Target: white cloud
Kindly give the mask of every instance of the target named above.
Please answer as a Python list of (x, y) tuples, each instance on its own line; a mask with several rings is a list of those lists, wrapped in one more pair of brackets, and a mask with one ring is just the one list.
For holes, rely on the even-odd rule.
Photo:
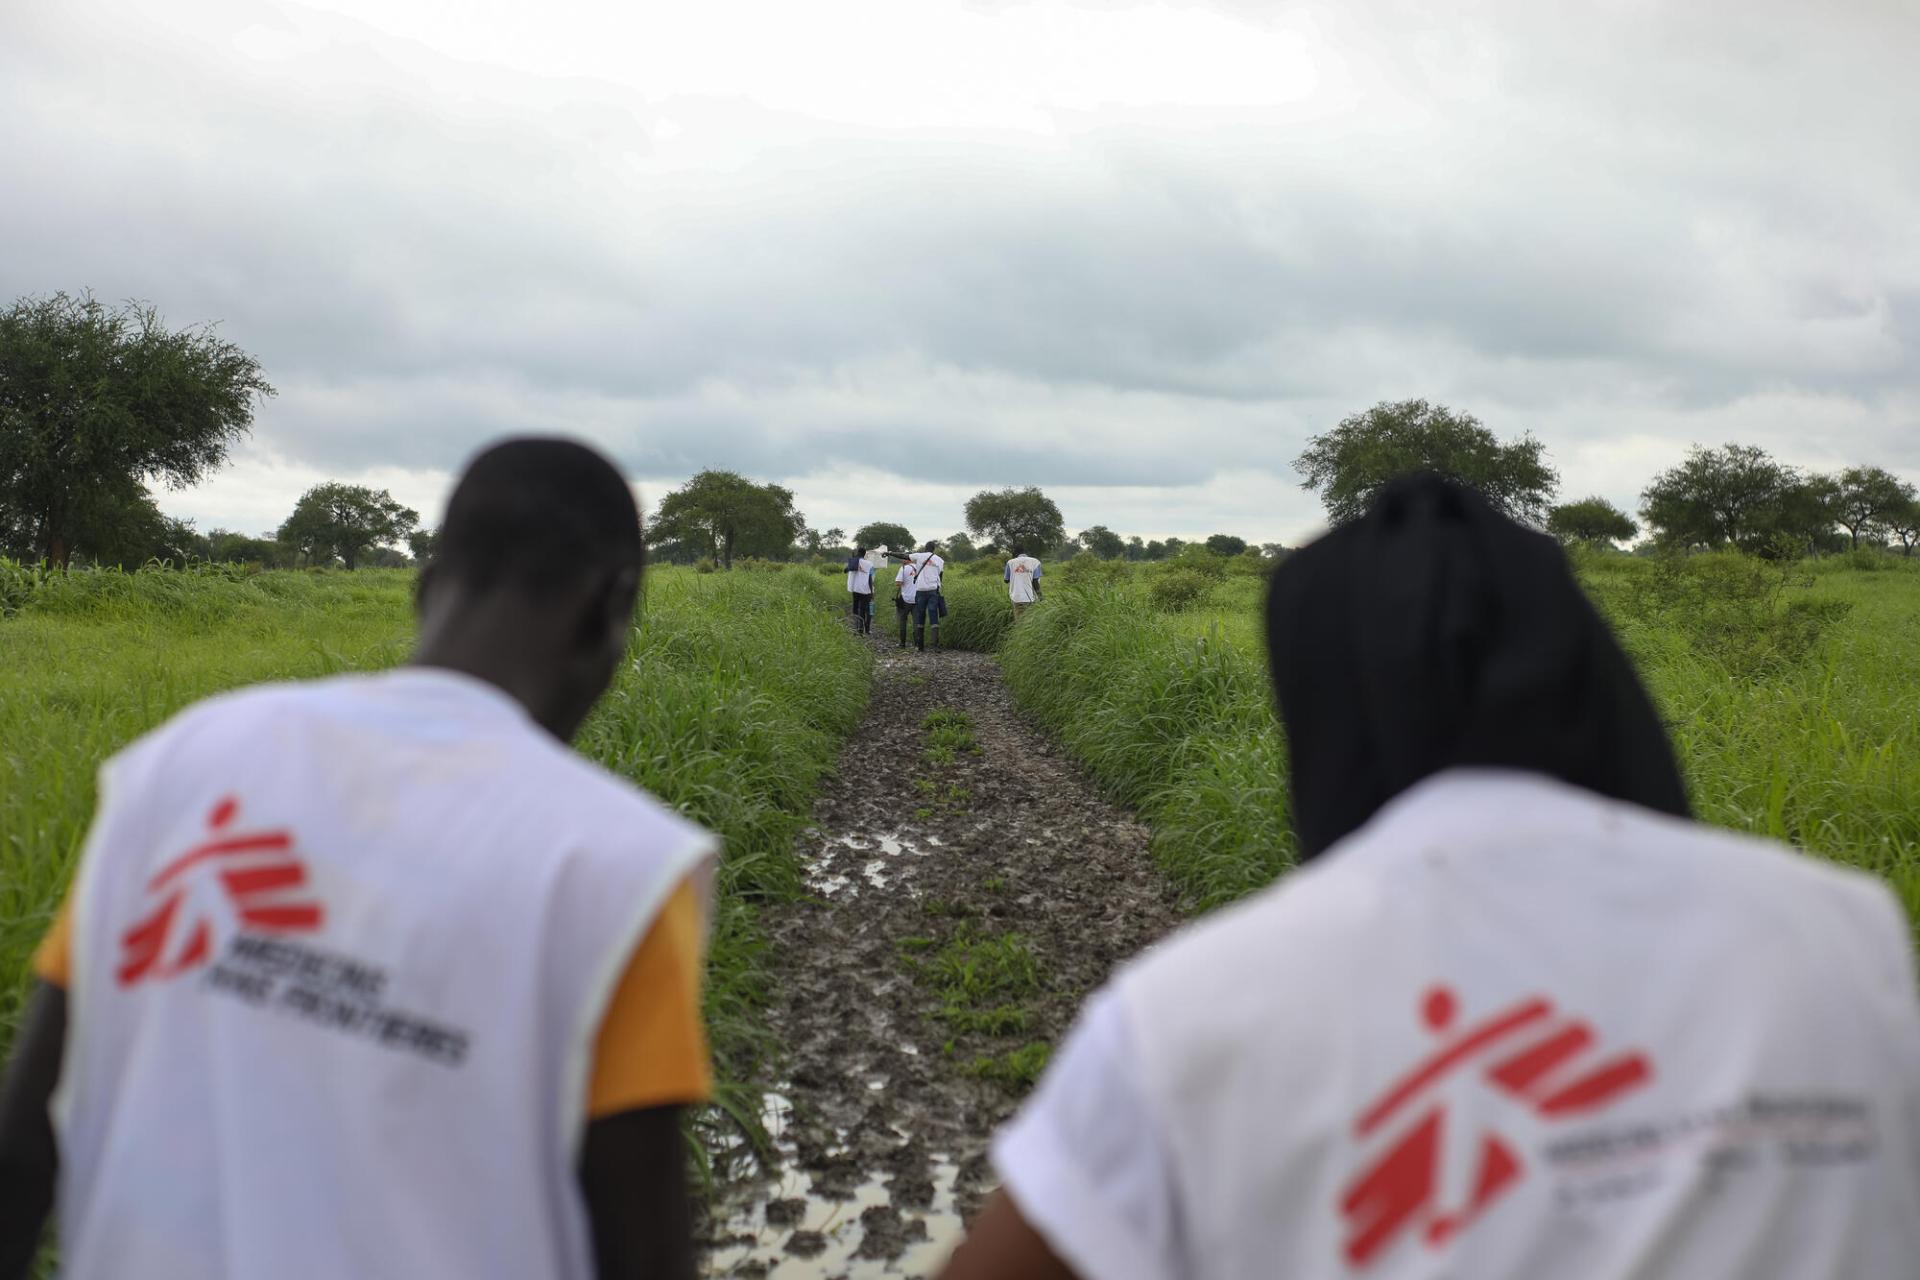
[(280, 385), (233, 469), (162, 504), (211, 524), (267, 528), (317, 479), (378, 480), (427, 514), (455, 466), (489, 436), (560, 429), (602, 442), (648, 492), (713, 465), (787, 482), (817, 525), (856, 526), (905, 501), (947, 534), (966, 495), (985, 485), (1041, 483), (1077, 527), (1297, 541), (1317, 522), (1288, 465), (1309, 435), (1378, 400), (1421, 395), (1545, 440), (1573, 495), (1597, 490), (1625, 505), (1689, 444), (1751, 439), (1806, 467), (1875, 461), (1920, 480), (1919, 96), (1907, 66), (1920, 18), (1898, 5), (1464, 3), (1441, 19), (1415, 0), (1306, 4), (838, 0), (660, 5), (352, 0), (318, 6), (244, 1), (23, 0), (0, 9), (0, 169), (23, 198), (0, 203), (0, 295), (80, 288), (153, 300), (175, 322), (218, 319)]

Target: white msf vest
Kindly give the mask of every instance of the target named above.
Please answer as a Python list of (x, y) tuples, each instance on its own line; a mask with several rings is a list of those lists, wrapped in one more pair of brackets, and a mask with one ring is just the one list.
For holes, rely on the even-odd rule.
[(101, 805), (76, 884), (68, 1056), (54, 1110), (60, 1140), (63, 1273), (78, 1280), (460, 1276), (523, 1279), (590, 1276), (592, 1251), (574, 1169), (596, 1032), (614, 983), (669, 892), (712, 855), (713, 837), (554, 742), (497, 689), (452, 673), (415, 669), (249, 691), (201, 704), (129, 748), (103, 769)]
[(1148, 955), (1117, 982), (1139, 1057), (1135, 1074), (1166, 1155), (1191, 1280), (1286, 1276), (1421, 1280), (1873, 1280), (1920, 1273), (1920, 1022), (1909, 930), (1890, 894), (1872, 879), (1773, 846), (1651, 814), (1525, 774), (1453, 773), (1422, 783), (1316, 864)]

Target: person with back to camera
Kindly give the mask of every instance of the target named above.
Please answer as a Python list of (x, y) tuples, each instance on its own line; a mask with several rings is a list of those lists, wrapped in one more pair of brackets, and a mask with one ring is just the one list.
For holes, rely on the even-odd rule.
[(1355, 1277), (1377, 1280), (1879, 1280), (1920, 1274), (1920, 1013), (1909, 921), (1878, 880), (1771, 843), (1695, 824), (1660, 720), (1620, 649), (1547, 537), (1518, 527), (1472, 491), (1427, 476), (1393, 483), (1365, 515), (1297, 553), (1276, 570), (1266, 602), (1270, 667), (1285, 733), (1300, 870), (1134, 960), (1092, 998), (1025, 1109), (997, 1136), (992, 1155), (1003, 1184), (944, 1273), (948, 1280)]
[(1003, 566), (1003, 581), (1007, 582), (1015, 620), (1032, 604), (1040, 598), (1042, 569), (1040, 560), (1029, 555), (1021, 548), (1015, 547), (1013, 557)]
[(693, 1277), (682, 1109), (711, 1094), (699, 998), (714, 837), (566, 747), (626, 654), (644, 559), (638, 513), (627, 483), (597, 452), (561, 439), (519, 439), (483, 451), (459, 480), (418, 592), (419, 643), (410, 664), (388, 672), (251, 688), (198, 703), (104, 765), (100, 801), (67, 906), (35, 959), (39, 977), (0, 1103), (0, 1277), (25, 1275), (57, 1189), (63, 1275), (81, 1280), (339, 1280), (343, 1277)]
[(912, 592), (911, 600), (917, 649), (925, 651), (929, 622), (932, 628), (934, 648), (939, 649), (940, 621), (946, 610), (941, 588), (945, 561), (937, 553), (937, 543), (929, 540), (920, 552), (910, 554), (903, 569), (908, 573)]
[(847, 587), (852, 599), (852, 609), (859, 633), (870, 634), (872, 614), (874, 562), (868, 559), (866, 548), (857, 546), (846, 563)]
[(916, 595), (917, 568), (907, 555), (900, 555), (894, 579), (896, 615), (899, 635), (898, 647), (903, 649), (907, 646), (909, 625), (913, 615), (913, 607)]

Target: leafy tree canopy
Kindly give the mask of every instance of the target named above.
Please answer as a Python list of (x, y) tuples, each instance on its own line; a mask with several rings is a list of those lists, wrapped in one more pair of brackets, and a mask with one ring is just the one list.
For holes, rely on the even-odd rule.
[(946, 560), (956, 563), (967, 563), (979, 557), (979, 550), (969, 535), (963, 531), (954, 533), (942, 542), (943, 556)]
[(1238, 555), (1247, 550), (1248, 544), (1245, 539), (1225, 534), (1215, 534), (1207, 538), (1205, 542), (1207, 549), (1219, 555), (1228, 556)]
[(1766, 537), (1796, 474), (1757, 446), (1727, 444), (1713, 450), (1695, 445), (1682, 463), (1658, 474), (1643, 492), (1641, 514), (1660, 542), (1667, 545), (1716, 547), (1730, 544), (1751, 549)]
[(1124, 555), (1128, 545), (1120, 536), (1102, 524), (1085, 529), (1079, 536), (1079, 541), (1086, 549), (1101, 560), (1114, 560)]
[(703, 471), (663, 499), (648, 531), (649, 543), (677, 543), (719, 560), (729, 570), (735, 554), (782, 558), (806, 528), (804, 517), (794, 509), (792, 491), (774, 484), (757, 484), (731, 471)]
[(884, 546), (895, 552), (904, 552), (913, 547), (913, 536), (906, 526), (890, 522), (874, 522), (862, 526), (854, 536), (854, 544), (871, 550), (877, 547)]
[(310, 563), (325, 564), (337, 558), (351, 571), (378, 549), (407, 539), (418, 529), (419, 514), (395, 501), (388, 491), (330, 481), (307, 490), (278, 532), (278, 540)]
[(1844, 469), (1834, 479), (1832, 510), (1834, 521), (1848, 531), (1850, 544), (1857, 547), (1862, 533), (1888, 528), (1887, 520), (1916, 498), (1915, 488), (1882, 468), (1871, 466), (1857, 466)]
[(1639, 528), (1627, 514), (1603, 497), (1594, 496), (1553, 507), (1549, 513), (1546, 524), (1548, 532), (1564, 543), (1614, 543), (1631, 539)]
[(1331, 521), (1340, 525), (1363, 514), (1374, 495), (1393, 478), (1409, 472), (1432, 471), (1476, 488), (1511, 516), (1539, 524), (1558, 483), (1558, 474), (1544, 461), (1544, 446), (1530, 435), (1504, 444), (1475, 418), (1422, 400), (1381, 403), (1363, 413), (1347, 417), (1329, 432), (1314, 436), (1293, 465), (1304, 477), (1302, 487), (1320, 494)]
[(965, 509), (966, 525), (973, 534), (1007, 550), (1022, 549), (1036, 555), (1061, 546), (1065, 541), (1064, 521), (1057, 505), (1035, 486), (1022, 489), (1010, 488), (980, 492), (967, 502)]
[(133, 302), (112, 310), (90, 296), (60, 293), (48, 298), (25, 298), (0, 315), (0, 525), (30, 547), (32, 555), (65, 567), (76, 548), (97, 554), (124, 532), (123, 521), (142, 516), (143, 482), (154, 478), (176, 488), (193, 484), (224, 461), (231, 444), (249, 431), (256, 402), (274, 393), (254, 358), (204, 327), (168, 331), (153, 308)]
[(1889, 512), (1883, 517), (1884, 525), (1890, 535), (1900, 542), (1904, 554), (1911, 555), (1916, 545), (1920, 543), (1920, 498), (1909, 498), (1899, 507)]

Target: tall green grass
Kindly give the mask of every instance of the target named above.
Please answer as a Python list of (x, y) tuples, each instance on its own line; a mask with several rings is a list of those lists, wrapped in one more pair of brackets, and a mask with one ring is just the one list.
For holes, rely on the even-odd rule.
[[(1867, 569), (1846, 563), (1788, 569), (1710, 558), (1677, 567), (1613, 556), (1578, 561), (1583, 581), (1622, 635), (1669, 726), (1697, 812), (1705, 821), (1782, 840), (1883, 876), (1920, 918), (1920, 572), (1884, 556)], [(1171, 565), (1060, 587), (998, 641), (1002, 664), (1014, 697), (1078, 755), (1113, 794), (1138, 808), (1151, 824), (1156, 858), (1197, 907), (1211, 907), (1266, 884), (1293, 863), (1282, 742), (1271, 709), (1258, 609), (1262, 583), (1256, 576), (1217, 575), (1171, 608), (1156, 604), (1155, 584), (1196, 571)]]
[[(189, 703), (214, 692), (256, 682), (382, 668), (404, 660), (412, 641), (411, 572), (365, 570), (350, 574), (267, 573), (240, 579), (177, 572), (75, 573), (36, 584), (0, 622), (0, 1052), (12, 1038), (31, 953), (64, 895), (94, 802), (94, 775), (98, 762)], [(579, 747), (724, 836), (725, 851), (708, 990), (708, 1013), (721, 1082), (721, 1104), (743, 1121), (753, 1120), (749, 1086), (769, 1047), (755, 1008), (764, 997), (768, 980), (753, 904), (792, 895), (801, 885), (792, 837), (806, 819), (814, 787), (864, 710), (871, 660), (834, 614), (835, 585), (814, 574), (716, 574), (657, 568), (648, 575), (642, 620), (625, 667), (580, 736)]]

